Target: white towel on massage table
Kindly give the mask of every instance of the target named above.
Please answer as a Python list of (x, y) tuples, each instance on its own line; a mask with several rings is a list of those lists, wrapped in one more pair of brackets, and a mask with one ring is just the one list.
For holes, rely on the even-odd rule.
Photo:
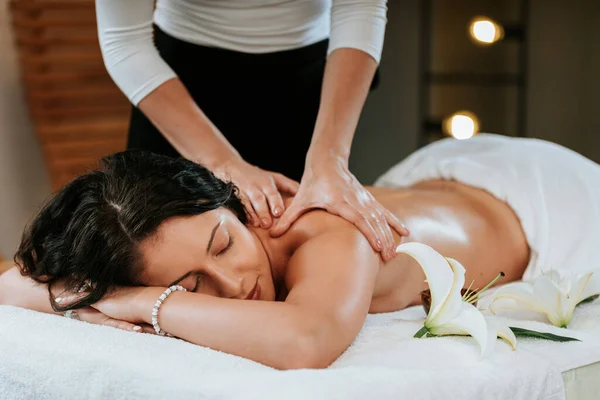
[(413, 334), (422, 326), (413, 319), (424, 317), (423, 309), (416, 307), (389, 314), (370, 315), (356, 341), (330, 368), (323, 370), (278, 371), (248, 360), (187, 343), (181, 340), (118, 330), (7, 306), (0, 306), (0, 399), (22, 400), (41, 399), (187, 399), (327, 399), (462, 399), (561, 400), (565, 398), (561, 371), (600, 361), (600, 300), (579, 306), (568, 331), (537, 322), (521, 322), (511, 324), (581, 338), (582, 342), (561, 343), (530, 339), (519, 339), (519, 348), (515, 351), (499, 339), (492, 357), (479, 361), (477, 344), (471, 338), (456, 337), (413, 339)]

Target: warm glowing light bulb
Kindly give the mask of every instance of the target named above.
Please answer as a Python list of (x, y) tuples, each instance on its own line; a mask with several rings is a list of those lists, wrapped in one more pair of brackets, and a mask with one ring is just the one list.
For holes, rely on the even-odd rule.
[(494, 21), (486, 17), (477, 17), (472, 20), (469, 29), (469, 33), (472, 39), (478, 43), (485, 45), (492, 44), (500, 40), (504, 37), (504, 31), (503, 27)]
[(476, 115), (468, 111), (461, 111), (453, 114), (444, 120), (443, 125), (443, 129), (446, 134), (460, 140), (468, 139), (479, 133), (479, 121)]

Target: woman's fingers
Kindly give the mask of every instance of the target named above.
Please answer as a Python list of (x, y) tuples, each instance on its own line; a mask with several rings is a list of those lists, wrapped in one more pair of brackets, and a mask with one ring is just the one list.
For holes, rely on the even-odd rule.
[(156, 334), (156, 332), (153, 326), (148, 324), (144, 324), (140, 324), (138, 325), (142, 328), (142, 332), (144, 333), (151, 334)]
[(109, 317), (97, 310), (91, 307), (83, 307), (83, 308), (76, 310), (79, 318), (82, 321), (94, 324), (108, 326), (127, 331), (142, 333), (155, 333), (153, 328), (147, 324), (134, 324), (127, 321), (117, 320)]
[(126, 321), (117, 320), (110, 318), (106, 317), (101, 325), (110, 326), (119, 329), (129, 331), (137, 332), (141, 332), (142, 328), (141, 327)]

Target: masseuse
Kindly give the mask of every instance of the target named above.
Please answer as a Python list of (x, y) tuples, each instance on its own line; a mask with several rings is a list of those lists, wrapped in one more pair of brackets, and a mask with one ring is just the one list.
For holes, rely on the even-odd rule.
[[(273, 236), (282, 235), (302, 213), (311, 208), (323, 208), (354, 223), (386, 261), (395, 256), (392, 228), (404, 235), (409, 234), (398, 220), (369, 194), (348, 169), (348, 159), (355, 130), (381, 55), (386, 23), (386, 0), (158, 0), (154, 9), (154, 0), (96, 0), (98, 33), (105, 65), (112, 78), (133, 105), (127, 148), (140, 148), (162, 154), (185, 157), (206, 166), (220, 176), (231, 180), (239, 187), (242, 200), (254, 225), (270, 228)], [(282, 197), (285, 192), (298, 195), (285, 211)], [(272, 217), (281, 217), (274, 225)]]

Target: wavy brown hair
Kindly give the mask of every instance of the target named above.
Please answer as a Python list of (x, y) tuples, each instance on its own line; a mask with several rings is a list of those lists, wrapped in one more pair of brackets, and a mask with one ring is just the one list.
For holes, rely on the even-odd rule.
[[(98, 302), (113, 285), (126, 286), (137, 285), (141, 266), (141, 257), (138, 246), (140, 242), (154, 234), (161, 223), (171, 217), (196, 215), (222, 207), (230, 209), (243, 223), (247, 223), (247, 217), (234, 185), (218, 178), (206, 168), (183, 158), (173, 158), (131, 149), (101, 159), (100, 168), (80, 176), (73, 180), (49, 200), (25, 231), (15, 257), (22, 275), (30, 277), (40, 283), (48, 284), (49, 298), (53, 309), (58, 312), (84, 307)], [(87, 281), (93, 286), (89, 293), (74, 303), (64, 307), (57, 304), (51, 290), (53, 284), (60, 281), (64, 284), (67, 291), (75, 291)]]

